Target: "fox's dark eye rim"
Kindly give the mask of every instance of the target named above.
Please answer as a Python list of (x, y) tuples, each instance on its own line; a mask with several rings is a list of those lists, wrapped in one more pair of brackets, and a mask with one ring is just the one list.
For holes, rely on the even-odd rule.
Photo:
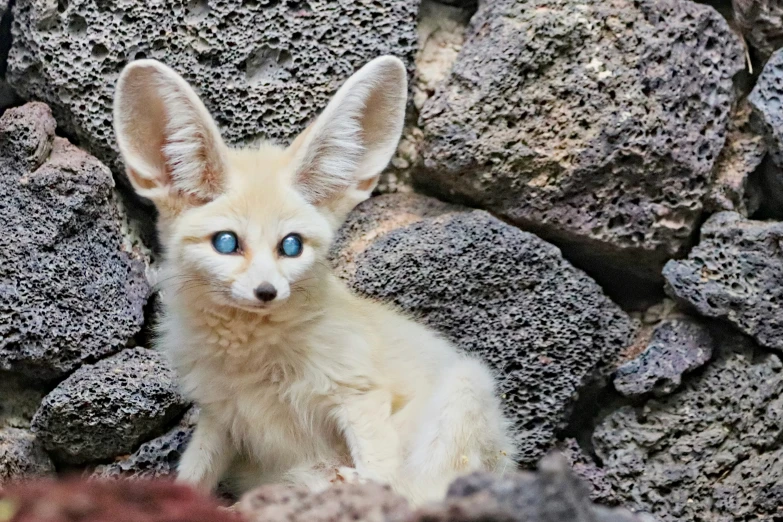
[[(283, 257), (291, 259), (300, 257), (304, 250), (304, 241), (301, 235), (297, 233), (290, 233), (283, 237), (280, 241), (278, 245), (278, 254)], [(300, 245), (300, 249), (296, 255), (290, 255), (286, 254), (283, 248), (283, 244), (285, 240), (292, 237), (295, 238), (299, 241)]]
[[(237, 255), (241, 253), (241, 244), (239, 238), (235, 232), (228, 230), (222, 230), (214, 233), (211, 237), (210, 242), (214, 250), (218, 253), (222, 255)], [(218, 249), (216, 243), (219, 236), (224, 234), (228, 234), (234, 237), (235, 244), (235, 249), (229, 252), (224, 252)]]

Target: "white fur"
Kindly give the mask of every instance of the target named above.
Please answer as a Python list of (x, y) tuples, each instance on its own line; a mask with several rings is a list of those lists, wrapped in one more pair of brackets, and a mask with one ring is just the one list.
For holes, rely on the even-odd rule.
[[(392, 156), (403, 124), (406, 89), (405, 69), (399, 59), (384, 57), (372, 61), (346, 82), (321, 116), (286, 150), (267, 145), (256, 151), (227, 149), (195, 93), (172, 70), (149, 60), (131, 63), (121, 75), (115, 105), (116, 133), (134, 187), (158, 206), (166, 256), (161, 282), (165, 310), (158, 345), (169, 355), (180, 377), (183, 391), (202, 408), (197, 428), (179, 467), (179, 479), (211, 490), (223, 478), (240, 490), (270, 482), (302, 484), (316, 491), (336, 481), (384, 481), (416, 503), (441, 498), (449, 482), (459, 474), (480, 469), (501, 472), (513, 466), (514, 450), (489, 371), (482, 363), (461, 353), (437, 334), (385, 306), (354, 296), (330, 273), (326, 257), (336, 227), (355, 204), (369, 196), (377, 177)], [(238, 234), (242, 251), (231, 255), (218, 254), (209, 244), (213, 233), (228, 230)], [(306, 245), (301, 256), (292, 259), (278, 254), (279, 241), (289, 233), (300, 233)], [(267, 304), (256, 300), (252, 290), (263, 282), (276, 287), (278, 297)]]

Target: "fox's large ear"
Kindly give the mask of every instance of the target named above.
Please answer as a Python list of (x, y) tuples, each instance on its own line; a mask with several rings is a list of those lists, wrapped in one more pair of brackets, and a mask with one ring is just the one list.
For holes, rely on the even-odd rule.
[(158, 205), (171, 198), (191, 204), (202, 204), (213, 199), (224, 191), (226, 172), (225, 146), (214, 122), (198, 96), (185, 80), (168, 67), (154, 60), (133, 61), (122, 71), (116, 89), (114, 104), (114, 126), (116, 138), (126, 166), (128, 176), (138, 194), (150, 199)]
[(368, 197), (376, 185), (380, 174), (390, 160), (396, 148), (403, 128), (407, 93), (407, 74), (403, 63), (395, 57), (385, 56), (371, 61), (354, 74), (338, 91), (322, 114), (294, 142), (289, 149), (293, 156), (294, 183), (302, 195), (313, 204), (326, 207), (338, 214), (346, 214), (357, 204)]

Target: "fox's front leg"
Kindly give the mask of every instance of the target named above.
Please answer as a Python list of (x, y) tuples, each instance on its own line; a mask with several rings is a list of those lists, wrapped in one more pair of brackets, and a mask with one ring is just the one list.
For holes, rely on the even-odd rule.
[(356, 470), (362, 478), (393, 485), (396, 483), (401, 460), (399, 438), (391, 419), (391, 394), (385, 391), (376, 390), (368, 392), (350, 394), (344, 397), (344, 401), (338, 412), (338, 422), (346, 440)]
[(177, 473), (177, 482), (187, 483), (207, 491), (213, 491), (234, 457), (235, 453), (227, 432), (219, 426), (217, 422), (207, 412), (202, 409), (195, 431), (179, 463)]

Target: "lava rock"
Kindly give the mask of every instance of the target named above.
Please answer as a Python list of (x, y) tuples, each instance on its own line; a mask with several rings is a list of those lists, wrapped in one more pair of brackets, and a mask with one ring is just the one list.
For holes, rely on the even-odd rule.
[(125, 350), (94, 365), (84, 365), (47, 395), (32, 422), (32, 428), (56, 462), (74, 464), (111, 459), (115, 456), (132, 452), (141, 442), (161, 434), (170, 426), (170, 422), (185, 410), (187, 404), (178, 391), (174, 373), (162, 355), (155, 351), (143, 348)]
[(732, 0), (733, 13), (736, 24), (749, 44), (756, 49), (762, 61), (766, 60), (775, 50), (783, 46), (783, 3), (779, 0)]
[(598, 425), (593, 436), (594, 448), (614, 489), (626, 507), (648, 511), (663, 521), (680, 521), (772, 520), (779, 512), (779, 505), (770, 503), (783, 481), (783, 364), (778, 356), (760, 348), (749, 338), (727, 327), (713, 335), (716, 339), (715, 358), (700, 372), (686, 379), (678, 392), (660, 399), (651, 399), (640, 407), (625, 406), (613, 412)]
[(118, 458), (116, 462), (96, 467), (92, 474), (92, 478), (115, 478), (152, 479), (173, 476), (176, 471), (176, 467), (184, 451), (192, 436), (198, 416), (197, 411), (193, 407), (183, 418), (179, 424), (163, 435), (143, 444), (131, 455)]
[(649, 284), (660, 282), (660, 270), (667, 260), (685, 252), (700, 221), (714, 165), (725, 141), (727, 120), (734, 97), (732, 77), (744, 68), (742, 45), (723, 17), (709, 6), (685, 0), (629, 0), (573, 2), (568, 0), (498, 0), (482, 2), (471, 21), (466, 41), (448, 78), (424, 106), (419, 119), (424, 131), (421, 167), (413, 173), (419, 187), (449, 200), (483, 207), (561, 246), (583, 266), (614, 269), (604, 278), (611, 283), (619, 270)]
[(16, 374), (5, 372), (0, 372), (0, 429), (8, 427), (15, 428), (29, 428), (32, 419), (47, 391), (46, 387), (36, 383), (30, 383)]
[(409, 520), (411, 512), (406, 500), (394, 493), (387, 487), (372, 483), (366, 484), (338, 484), (322, 492), (314, 493), (303, 487), (293, 487), (282, 485), (266, 485), (245, 494), (237, 505), (237, 511), (245, 522), (353, 522), (357, 521), (378, 522), (404, 522)]
[(660, 396), (669, 394), (680, 385), (683, 374), (703, 366), (711, 358), (715, 342), (708, 324), (691, 318), (665, 320), (655, 328), (650, 342), (645, 351), (635, 359), (619, 367), (613, 381), (616, 390), (625, 396), (634, 397), (650, 393)]
[(517, 427), (521, 463), (532, 466), (555, 445), (557, 430), (565, 423), (581, 388), (609, 371), (607, 367), (630, 342), (634, 330), (627, 315), (610, 301), (593, 280), (564, 260), (557, 248), (486, 213), (447, 205), (427, 197), (399, 194), (375, 197), (358, 206), (340, 231), (332, 254), (337, 273), (358, 293), (393, 304), (418, 318), (467, 351), (478, 354), (503, 376), (499, 384), (506, 411)]
[(65, 131), (74, 135), (117, 173), (123, 173), (112, 130), (112, 101), (116, 80), (123, 66), (138, 58), (154, 58), (172, 67), (197, 89), (230, 144), (245, 144), (261, 137), (282, 142), (290, 140), (325, 106), (329, 98), (350, 74), (374, 57), (392, 53), (412, 65), (417, 39), (415, 28), (418, 0), (377, 0), (370, 2), (235, 0), (178, 0), (162, 3), (141, 1), (107, 2), (100, 0), (73, 0), (58, 3), (18, 2), (14, 5), (13, 44), (8, 61), (8, 81), (25, 97), (48, 101)]
[(663, 273), (666, 280), (666, 291), (681, 304), (689, 306), (705, 317), (723, 319), (758, 341), (762, 346), (783, 350), (783, 310), (779, 307), (783, 299), (783, 257), (781, 253), (781, 240), (783, 236), (783, 223), (746, 220), (734, 212), (722, 212), (712, 216), (701, 228), (701, 241), (684, 260), (670, 261), (665, 267)]
[(122, 233), (122, 220), (113, 190), (114, 183), (109, 170), (96, 159), (54, 134), (56, 124), (48, 107), (40, 103), (31, 103), (21, 107), (7, 110), (0, 119), (0, 220), (6, 233), (0, 234), (0, 370), (10, 370), (40, 380), (61, 378), (81, 365), (120, 350), (140, 331), (144, 320), (143, 309), (149, 289), (145, 275), (146, 259), (139, 251), (128, 245)]
[(576, 440), (572, 438), (568, 438), (557, 444), (557, 449), (566, 459), (574, 474), (582, 480), (586, 486), (589, 486), (591, 500), (602, 505), (616, 505), (620, 503), (617, 498), (612, 485), (607, 479), (605, 470), (597, 465), (591, 456), (586, 453), (582, 449)]
[(751, 108), (746, 98), (736, 106), (729, 121), (726, 143), (716, 162), (713, 182), (705, 198), (705, 207), (708, 212), (713, 213), (721, 211), (735, 211), (745, 216), (752, 215), (760, 207), (762, 195), (758, 193), (758, 188), (749, 182), (751, 176), (761, 165), (768, 150), (763, 136), (754, 130), (751, 124)]
[(428, 507), (418, 511), (415, 522), (591, 522), (639, 522), (645, 520), (624, 509), (611, 509), (594, 505), (590, 502), (585, 485), (574, 476), (564, 458), (559, 455), (552, 455), (541, 461), (538, 473), (511, 473), (501, 476), (486, 474), (474, 474), (458, 479), (450, 486), (445, 505)]
[(55, 473), (55, 469), (53, 464), (43, 447), (33, 434), (28, 430), (16, 428), (1, 428), (0, 433), (0, 486), (22, 480), (26, 480)]

